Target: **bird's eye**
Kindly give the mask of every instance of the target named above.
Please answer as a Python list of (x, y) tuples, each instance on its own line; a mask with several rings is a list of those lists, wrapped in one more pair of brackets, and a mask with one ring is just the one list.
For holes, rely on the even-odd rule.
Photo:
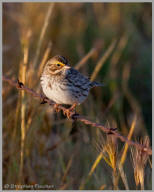
[(56, 65), (59, 67), (62, 65), (58, 64)]

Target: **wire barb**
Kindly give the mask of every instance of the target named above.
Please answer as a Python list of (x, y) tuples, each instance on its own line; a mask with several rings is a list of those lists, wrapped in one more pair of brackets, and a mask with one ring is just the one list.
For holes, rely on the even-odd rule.
[(20, 79), (17, 79), (17, 87), (18, 89), (22, 89), (24, 85), (23, 83), (18, 80)]

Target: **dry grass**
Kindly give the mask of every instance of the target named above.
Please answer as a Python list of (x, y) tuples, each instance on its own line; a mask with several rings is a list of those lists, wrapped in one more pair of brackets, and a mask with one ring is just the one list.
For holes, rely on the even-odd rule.
[[(135, 149), (137, 148), (132, 148), (131, 152), (132, 154), (133, 165), (134, 171), (134, 176), (137, 188), (140, 183), (141, 189), (142, 190), (146, 189), (144, 187), (144, 174), (145, 176), (144, 170), (147, 163), (147, 161), (149, 157), (149, 156), (144, 153), (143, 151), (139, 150)], [(150, 144), (150, 142), (149, 137), (145, 136), (143, 140), (142, 138), (140, 141), (144, 146), (149, 146)]]
[[(56, 3), (52, 4), (48, 3), (3, 3), (3, 73), (16, 81), (17, 78), (27, 86), (41, 93), (39, 78), (45, 63), (52, 56), (59, 54), (66, 56), (72, 65), (86, 75), (90, 75), (93, 80), (104, 82), (106, 87), (93, 89), (87, 100), (77, 108), (77, 111), (93, 121), (105, 125), (109, 122), (110, 127), (117, 127), (120, 132), (130, 140), (140, 137), (143, 145), (150, 146), (149, 137), (143, 139), (145, 135), (151, 135), (151, 75), (151, 4), (142, 4), (86, 3)], [(150, 166), (151, 158), (142, 151), (133, 147), (130, 154), (128, 145), (116, 140), (112, 135), (102, 135), (101, 130), (91, 127), (80, 122), (76, 122), (75, 126), (78, 131), (72, 134), (72, 122), (68, 121), (61, 113), (55, 114), (52, 108), (47, 105), (42, 105), (28, 94), (23, 91), (19, 92), (4, 82), (3, 87), (3, 125), (3, 186), (6, 184), (25, 184), (35, 187), (35, 184), (39, 184), (46, 189), (45, 185), (50, 185), (51, 189), (106, 189), (152, 189), (151, 164)]]

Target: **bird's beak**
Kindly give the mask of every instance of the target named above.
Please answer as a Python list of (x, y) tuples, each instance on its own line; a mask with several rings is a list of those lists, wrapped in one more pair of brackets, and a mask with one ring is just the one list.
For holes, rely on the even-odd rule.
[(67, 65), (65, 65), (64, 68), (66, 69), (70, 69), (71, 67)]

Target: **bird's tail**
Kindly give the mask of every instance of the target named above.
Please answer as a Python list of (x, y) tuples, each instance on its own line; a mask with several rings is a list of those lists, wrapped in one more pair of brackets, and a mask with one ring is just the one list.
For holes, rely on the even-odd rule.
[(98, 86), (104, 86), (106, 84), (102, 83), (99, 83), (94, 81), (92, 82), (91, 83), (91, 88)]

